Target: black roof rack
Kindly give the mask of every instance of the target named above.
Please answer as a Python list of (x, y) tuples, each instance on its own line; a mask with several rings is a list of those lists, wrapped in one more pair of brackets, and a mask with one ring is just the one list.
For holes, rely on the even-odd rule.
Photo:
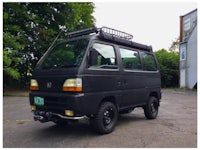
[(119, 43), (123, 45), (132, 47), (138, 49), (151, 52), (152, 51), (152, 47), (150, 46), (145, 45), (138, 43), (132, 41), (133, 36), (130, 34), (120, 31), (106, 27), (102, 27), (104, 28), (100, 28), (99, 31), (100, 31), (99, 36), (100, 38), (115, 42), (115, 43)]
[(132, 35), (125, 32), (114, 29), (107, 27), (104, 27), (100, 28), (100, 33), (103, 34), (103, 32), (107, 34), (112, 35), (114, 37), (116, 37), (127, 40), (132, 40), (133, 36)]
[(70, 38), (76, 37), (84, 35), (87, 35), (93, 33), (99, 34), (99, 38), (100, 38), (118, 43), (129, 46), (135, 48), (141, 49), (147, 51), (152, 51), (152, 47), (150, 46), (145, 45), (137, 43), (132, 41), (133, 36), (130, 34), (114, 29), (106, 27), (99, 28), (95, 27), (89, 27), (91, 28), (87, 28), (83, 29), (68, 33), (65, 35), (68, 36)]
[(84, 35), (86, 35), (92, 33), (97, 33), (99, 32), (101, 34), (105, 34), (105, 33), (113, 36), (114, 37), (122, 38), (123, 39), (128, 40), (132, 40), (133, 36), (131, 34), (125, 33), (125, 32), (114, 29), (107, 27), (98, 28), (94, 27), (90, 27), (90, 28), (81, 29), (79, 30), (67, 33), (66, 36), (70, 37), (70, 38), (79, 36)]

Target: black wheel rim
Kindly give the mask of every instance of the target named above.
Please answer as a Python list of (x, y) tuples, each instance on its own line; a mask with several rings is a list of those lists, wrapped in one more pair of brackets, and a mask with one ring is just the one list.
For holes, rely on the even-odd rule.
[(106, 109), (105, 110), (103, 114), (103, 124), (105, 127), (109, 127), (113, 125), (113, 121), (115, 116), (114, 111), (112, 107), (110, 107)]
[(156, 101), (155, 101), (151, 103), (150, 108), (152, 114), (157, 113), (158, 109), (158, 105)]

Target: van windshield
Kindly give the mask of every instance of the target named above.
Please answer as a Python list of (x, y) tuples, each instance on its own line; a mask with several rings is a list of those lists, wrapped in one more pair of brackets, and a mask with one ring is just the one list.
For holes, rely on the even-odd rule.
[(47, 53), (39, 62), (36, 67), (36, 69), (40, 70), (49, 69), (68, 68), (71, 67), (79, 67), (81, 63), (87, 47), (89, 40), (87, 39), (78, 39), (80, 40), (76, 40), (62, 43), (57, 45), (48, 52)]

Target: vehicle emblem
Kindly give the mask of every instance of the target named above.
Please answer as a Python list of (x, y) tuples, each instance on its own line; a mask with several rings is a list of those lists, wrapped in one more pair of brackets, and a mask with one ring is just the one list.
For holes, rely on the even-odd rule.
[(47, 88), (51, 88), (52, 86), (52, 82), (47, 82)]

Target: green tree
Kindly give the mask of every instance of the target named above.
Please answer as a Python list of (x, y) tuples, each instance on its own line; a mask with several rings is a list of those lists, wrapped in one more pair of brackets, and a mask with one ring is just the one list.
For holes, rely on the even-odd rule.
[[(82, 28), (94, 26), (94, 18), (92, 14), (94, 10), (94, 3), (30, 3), (3, 3), (3, 61), (4, 83), (9, 85), (9, 81), (17, 80), (20, 84), (26, 84), (29, 80), (27, 75), (31, 73), (37, 62), (45, 52), (54, 40), (56, 36), (60, 33), (60, 31), (66, 32), (71, 31)], [(60, 34), (60, 39), (66, 38), (64, 34)]]
[(180, 45), (179, 37), (177, 38), (173, 41), (172, 41), (171, 45), (169, 49), (170, 52), (178, 52), (179, 50), (179, 43)]
[(14, 12), (11, 10), (15, 9), (17, 13), (19, 10), (23, 12), (23, 8), (18, 7), (18, 4), (17, 6), (13, 3), (8, 3), (7, 7), (9, 7), (9, 10), (8, 8), (6, 12), (4, 7), (3, 20), (4, 25), (3, 28), (3, 67), (4, 81), (4, 86), (6, 86), (12, 83), (14, 82), (12, 81), (19, 81), (20, 77), (20, 71), (18, 66), (22, 63), (23, 59), (21, 54), (20, 53), (25, 47), (26, 43), (26, 39), (22, 36), (23, 31), (24, 32), (20, 25), (20, 24), (15, 23), (14, 18)]
[(178, 75), (179, 69), (178, 64), (179, 60), (179, 56), (177, 52), (170, 52), (164, 49), (162, 49), (160, 50), (155, 52), (155, 54), (158, 60), (160, 67), (161, 75), (162, 87), (177, 87), (178, 85)]

